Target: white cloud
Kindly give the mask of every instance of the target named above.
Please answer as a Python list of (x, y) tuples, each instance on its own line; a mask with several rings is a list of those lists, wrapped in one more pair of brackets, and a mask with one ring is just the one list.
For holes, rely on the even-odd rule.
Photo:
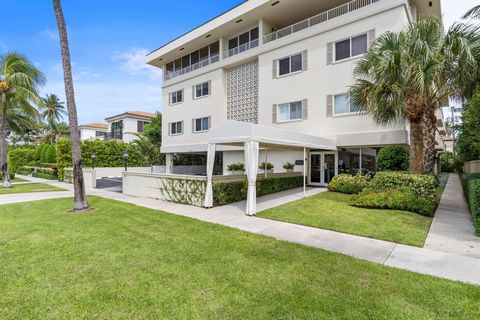
[(59, 37), (58, 32), (53, 30), (49, 28), (45, 28), (47, 29), (43, 29), (40, 33), (40, 35), (43, 39), (44, 38), (54, 41), (59, 41)]
[(122, 69), (131, 75), (136, 76), (147, 76), (153, 80), (160, 80), (162, 77), (162, 70), (152, 66), (146, 64), (146, 55), (148, 54), (148, 50), (143, 48), (137, 48), (124, 52), (117, 52), (113, 55), (112, 59), (119, 62)]

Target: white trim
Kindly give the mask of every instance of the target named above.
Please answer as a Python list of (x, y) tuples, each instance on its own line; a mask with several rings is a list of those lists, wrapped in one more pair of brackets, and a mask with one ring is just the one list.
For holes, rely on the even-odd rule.
[[(369, 37), (368, 33), (370, 32), (368, 31), (351, 36), (347, 37), (344, 38), (333, 42), (333, 64), (343, 62), (357, 58), (361, 57), (362, 56), (366, 53), (368, 52)], [(366, 35), (367, 52), (356, 55), (352, 55), (352, 38), (358, 37), (362, 35)], [(347, 58), (337, 60), (336, 57), (336, 44), (346, 40), (350, 40), (350, 56)]]
[[(351, 107), (352, 107), (350, 100), (350, 98), (348, 92), (344, 92), (344, 93), (333, 94), (332, 116), (333, 118), (338, 117), (336, 118), (350, 116), (354, 116), (362, 114), (362, 112), (360, 111), (351, 111)], [(346, 95), (348, 99), (349, 105), (349, 112), (338, 113), (338, 115), (335, 111), (335, 99), (337, 96), (341, 96), (342, 95)]]
[[(303, 121), (303, 100), (297, 100), (299, 101), (294, 101), (283, 103), (277, 104), (276, 106), (277, 110), (276, 114), (277, 114), (276, 118), (276, 123), (278, 124), (292, 122)], [(300, 103), (300, 109), (301, 107), (300, 114), (300, 118), (290, 119), (291, 109), (291, 105), (294, 103)], [(289, 109), (289, 119), (287, 120), (279, 120), (279, 116), (280, 114), (279, 110), (281, 106), (286, 106), (284, 105), (288, 105)]]
[[(282, 78), (288, 76), (294, 75), (299, 73), (304, 72), (303, 67), (303, 58), (304, 60), (303, 53), (304, 55), (303, 50), (302, 52), (289, 55), (275, 60), (274, 63), (278, 64), (277, 65), (277, 77), (275, 78)], [(292, 68), (292, 59), (290, 58), (300, 55), (301, 57), (301, 63), (300, 70), (292, 72), (291, 70)], [(280, 61), (285, 59), (289, 59), (289, 68), (290, 72), (282, 75), (280, 75)]]
[[(172, 106), (174, 106), (183, 103), (185, 99), (184, 89), (180, 89), (175, 91), (169, 92), (169, 105)], [(173, 94), (177, 94), (177, 101), (176, 103), (172, 103), (172, 98)], [(181, 92), (182, 94), (182, 99), (179, 103), (178, 100), (178, 92)]]
[[(184, 122), (183, 120), (181, 121), (170, 122), (169, 125), (168, 131), (170, 136), (178, 136), (184, 134), (185, 129), (184, 126)], [(173, 124), (179, 124), (177, 123), (181, 123), (181, 132), (177, 133), (172, 133)]]
[[(203, 116), (205, 117), (194, 118), (193, 121), (193, 127), (194, 125), (192, 132), (195, 134), (204, 133), (208, 132), (210, 128), (209, 129), (208, 118), (211, 116)], [(207, 119), (207, 126), (208, 128), (204, 130), (199, 130), (197, 131), (196, 125), (196, 121), (199, 120), (204, 120), (202, 119)]]
[[(193, 85), (193, 99), (196, 100), (203, 98), (209, 97), (211, 94), (211, 82), (209, 81), (204, 81), (204, 82)], [(202, 94), (203, 92), (203, 85), (206, 84), (207, 84), (208, 88), (208, 94), (200, 95), (202, 96), (197, 96), (197, 89), (196, 91), (197, 86), (202, 86)]]

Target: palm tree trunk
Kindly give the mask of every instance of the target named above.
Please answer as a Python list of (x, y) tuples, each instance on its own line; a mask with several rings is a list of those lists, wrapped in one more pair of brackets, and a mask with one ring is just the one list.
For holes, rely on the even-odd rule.
[(424, 153), (423, 146), (424, 148), (423, 139), (423, 126), (421, 121), (410, 121), (410, 167), (409, 169), (410, 173), (420, 174), (424, 172)]
[(1, 97), (2, 111), (1, 117), (0, 136), (0, 162), (1, 172), (3, 180), (3, 187), (7, 188), (11, 188), (11, 183), (9, 177), (8, 171), (7, 154), (6, 128), (7, 124), (7, 107), (6, 94), (2, 93)]
[(435, 140), (436, 126), (436, 122), (435, 107), (427, 108), (427, 109), (424, 115), (424, 119), (423, 120), (425, 128), (424, 141), (424, 171), (430, 173), (434, 171), (436, 153), (435, 155)]
[(85, 190), (84, 180), (82, 168), (81, 148), (76, 106), (75, 102), (73, 82), (72, 76), (70, 55), (68, 41), (66, 26), (60, 2), (60, 0), (53, 0), (54, 9), (58, 27), (60, 39), (62, 62), (64, 74), (65, 90), (69, 120), (72, 151), (73, 173), (74, 197), (74, 211), (81, 211), (88, 210), (88, 205)]

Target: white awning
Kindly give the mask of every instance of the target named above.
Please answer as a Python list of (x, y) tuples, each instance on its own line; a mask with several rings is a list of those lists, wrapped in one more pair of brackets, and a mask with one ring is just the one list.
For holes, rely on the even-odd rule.
[(229, 120), (210, 129), (209, 134), (209, 144), (227, 144), (235, 145), (242, 144), (249, 141), (255, 141), (263, 144), (296, 147), (301, 148), (305, 147), (311, 149), (336, 150), (336, 141), (332, 139), (315, 136), (277, 128), (263, 125), (234, 121)]

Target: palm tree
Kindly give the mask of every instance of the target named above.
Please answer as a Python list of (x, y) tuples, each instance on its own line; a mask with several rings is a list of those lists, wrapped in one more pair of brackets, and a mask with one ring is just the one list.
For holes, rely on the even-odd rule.
[(55, 94), (47, 94), (46, 98), (42, 98), (43, 106), (43, 111), (41, 115), (46, 121), (47, 125), (50, 127), (55, 127), (57, 123), (61, 120), (63, 120), (63, 116), (66, 115), (64, 104)]
[(445, 34), (440, 20), (434, 17), (418, 21), (399, 33), (388, 32), (379, 37), (368, 52), (358, 64), (355, 70), (356, 83), (350, 89), (352, 104), (365, 111), (380, 125), (386, 125), (407, 119), (410, 125), (410, 173), (424, 173), (424, 142), (427, 146), (427, 170), (431, 169), (430, 154), (434, 153), (435, 137), (435, 110), (451, 96), (462, 98), (471, 94), (478, 78), (477, 63), (475, 56), (478, 52), (478, 28), (461, 24), (455, 25)]
[(468, 11), (463, 17), (464, 19), (469, 18), (480, 19), (480, 5), (477, 5)]
[(73, 175), (74, 195), (74, 205), (73, 212), (79, 212), (89, 210), (85, 190), (84, 180), (82, 168), (81, 153), (80, 139), (76, 106), (74, 92), (73, 79), (72, 75), (70, 54), (66, 26), (64, 17), (60, 2), (60, 0), (53, 0), (53, 4), (59, 32), (63, 69), (64, 75), (65, 91), (70, 128), (70, 133), (72, 149)]
[(3, 187), (11, 187), (8, 173), (7, 152), (7, 145), (6, 141), (7, 133), (7, 127), (9, 111), (9, 106), (18, 107), (25, 110), (31, 110), (33, 108), (32, 104), (42, 104), (38, 92), (39, 86), (43, 85), (45, 81), (43, 74), (25, 57), (15, 52), (9, 52), (0, 56), (0, 87), (1, 109), (0, 118), (1, 116), (0, 135), (0, 165), (3, 182)]

